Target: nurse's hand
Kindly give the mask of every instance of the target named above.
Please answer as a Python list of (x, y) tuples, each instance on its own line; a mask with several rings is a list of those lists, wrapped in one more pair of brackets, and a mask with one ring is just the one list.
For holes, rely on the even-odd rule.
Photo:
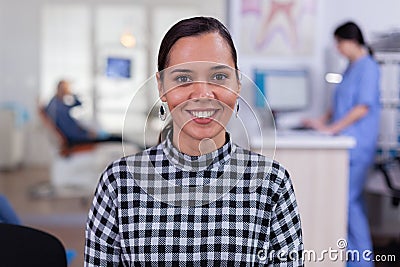
[(306, 127), (308, 127), (317, 130), (322, 129), (325, 124), (324, 123), (321, 119), (304, 119), (302, 122), (302, 124)]
[(303, 125), (304, 125), (322, 133), (326, 134), (333, 135), (337, 134), (338, 132), (334, 125), (330, 125), (326, 124), (324, 120), (320, 119), (307, 119), (303, 120)]

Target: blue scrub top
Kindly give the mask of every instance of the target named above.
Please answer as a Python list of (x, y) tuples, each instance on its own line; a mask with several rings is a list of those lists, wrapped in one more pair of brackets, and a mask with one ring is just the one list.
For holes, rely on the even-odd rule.
[(372, 157), (375, 152), (379, 131), (380, 105), (380, 76), (379, 65), (371, 56), (367, 55), (349, 64), (349, 65), (344, 73), (342, 82), (336, 87), (333, 102), (333, 122), (341, 119), (346, 116), (351, 109), (358, 105), (365, 105), (369, 108), (368, 112), (365, 116), (343, 130), (340, 134), (354, 137), (357, 143), (350, 156), (363, 157), (363, 152)]

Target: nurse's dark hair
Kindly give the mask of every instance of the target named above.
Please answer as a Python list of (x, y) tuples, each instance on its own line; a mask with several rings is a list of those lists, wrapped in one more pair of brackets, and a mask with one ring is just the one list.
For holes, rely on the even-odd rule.
[(360, 28), (357, 24), (351, 21), (349, 21), (337, 27), (335, 31), (334, 32), (334, 36), (340, 40), (341, 39), (348, 40), (352, 40), (359, 44), (359, 45), (363, 46), (367, 48), (369, 53), (372, 57), (373, 51), (370, 46), (367, 45), (365, 41), (364, 37)]
[(210, 17), (195, 17), (184, 19), (180, 21), (175, 24), (168, 30), (163, 39), (161, 43), (158, 55), (158, 71), (162, 71), (164, 69), (168, 66), (169, 58), (170, 51), (173, 46), (180, 38), (194, 36), (198, 36), (203, 34), (212, 33), (216, 32), (226, 41), (230, 48), (233, 61), (235, 65), (235, 69), (238, 69), (237, 62), (237, 53), (231, 35), (226, 27), (218, 20), (214, 18)]

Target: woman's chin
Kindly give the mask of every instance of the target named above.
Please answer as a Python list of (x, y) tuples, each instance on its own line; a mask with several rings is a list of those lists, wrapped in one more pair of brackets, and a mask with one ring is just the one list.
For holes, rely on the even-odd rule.
[(206, 139), (213, 139), (220, 134), (225, 134), (225, 128), (223, 127), (219, 124), (214, 121), (212, 121), (208, 123), (204, 123), (200, 124), (193, 121), (194, 122), (189, 123), (182, 129), (182, 133), (180, 134), (184, 134), (196, 140), (200, 141)]

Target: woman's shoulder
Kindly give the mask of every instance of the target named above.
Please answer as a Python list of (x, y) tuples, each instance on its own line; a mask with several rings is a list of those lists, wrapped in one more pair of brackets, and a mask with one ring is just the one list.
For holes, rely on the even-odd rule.
[(266, 156), (250, 150), (237, 146), (236, 151), (236, 153), (240, 154), (247, 155), (247, 156), (249, 160), (248, 164), (254, 169), (258, 169), (261, 171), (267, 171), (268, 174), (277, 176), (281, 178), (285, 178), (286, 179), (290, 177), (289, 173), (283, 164), (273, 158), (273, 156)]
[(237, 154), (243, 154), (248, 156), (247, 169), (246, 173), (249, 174), (244, 176), (244, 185), (248, 186), (250, 192), (257, 192), (262, 195), (280, 194), (287, 186), (291, 184), (290, 175), (286, 168), (279, 162), (271, 157), (265, 156), (250, 150), (239, 147), (237, 149)]
[(366, 55), (361, 61), (360, 68), (368, 70), (372, 70), (376, 71), (379, 70), (379, 65), (377, 61), (370, 55)]

